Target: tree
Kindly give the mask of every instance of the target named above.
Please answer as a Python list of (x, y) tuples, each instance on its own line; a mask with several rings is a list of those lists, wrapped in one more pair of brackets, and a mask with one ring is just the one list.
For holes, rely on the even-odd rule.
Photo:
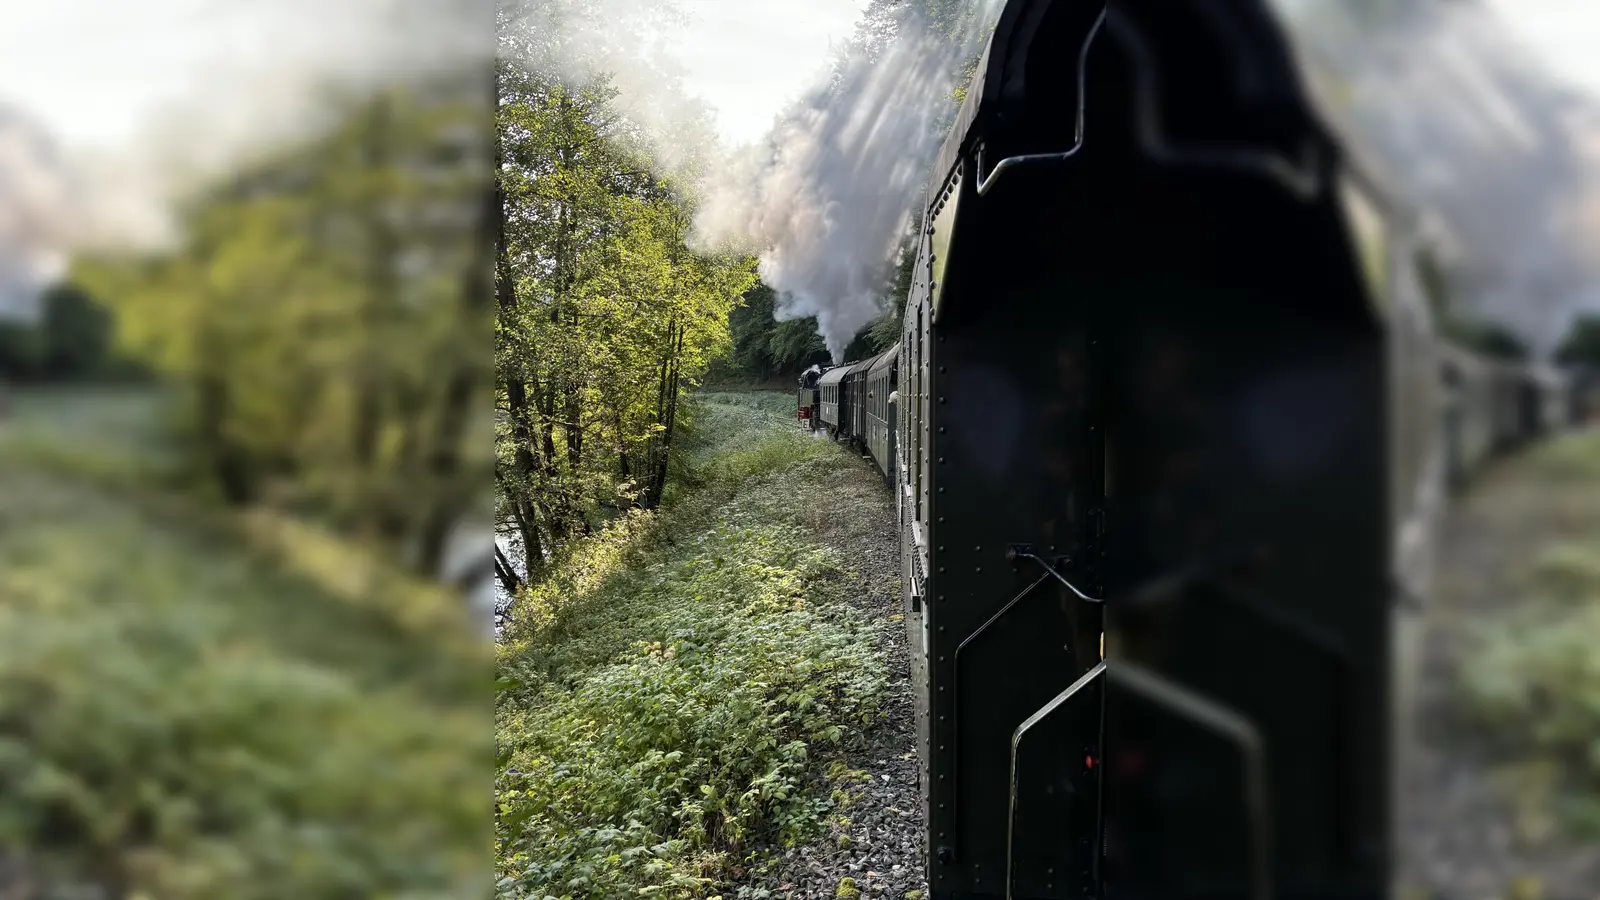
[(0, 323), (0, 373), (14, 378), (64, 380), (94, 377), (115, 368), (119, 361), (114, 358), (112, 343), (113, 322), (109, 311), (79, 285), (67, 282), (46, 290), (41, 303), (43, 315), (37, 323)]
[(1586, 313), (1574, 317), (1573, 321), (1556, 354), (1557, 363), (1568, 366), (1585, 366), (1600, 369), (1600, 313)]
[(474, 139), (487, 116), (481, 83), (466, 79), (332, 98), (341, 113), (328, 131), (297, 145), (280, 148), (190, 195), (183, 212), (184, 241), (172, 252), (134, 258), (108, 257), (79, 260), (78, 275), (116, 314), (118, 346), (177, 385), (185, 400), (184, 428), (201, 474), (225, 501), (235, 504), (268, 503), (305, 514), (385, 547), (407, 565), (432, 575), (450, 525), (471, 503), (489, 469), (471, 430), (488, 419), (488, 366), (482, 355), (489, 301), (480, 271), (486, 241), (481, 240), (487, 165)]
[(1502, 325), (1462, 318), (1446, 321), (1445, 334), (1455, 342), (1492, 358), (1515, 362), (1527, 361), (1531, 354), (1526, 344)]
[(516, 535), (525, 550), (523, 572), (502, 559), (500, 580), (508, 586), (537, 579), (548, 558), (566, 548), (614, 511), (660, 504), (670, 468), (682, 392), (702, 378), (713, 357), (731, 352), (729, 316), (755, 282), (753, 261), (692, 253), (687, 246), (692, 216), (691, 201), (652, 171), (635, 139), (635, 126), (613, 104), (615, 94), (602, 78), (579, 84), (506, 61), (499, 66), (500, 218), (496, 243), (498, 422), (496, 468), (500, 528)]

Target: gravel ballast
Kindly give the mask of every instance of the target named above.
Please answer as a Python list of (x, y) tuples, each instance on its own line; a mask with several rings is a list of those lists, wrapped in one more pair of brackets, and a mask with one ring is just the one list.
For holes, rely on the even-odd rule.
[(836, 551), (849, 573), (840, 596), (882, 624), (878, 639), (890, 680), (883, 719), (844, 747), (838, 761), (851, 774), (837, 779), (833, 787), (848, 797), (824, 836), (801, 846), (782, 851), (752, 874), (751, 882), (739, 895), (792, 899), (847, 897), (914, 898), (925, 896), (922, 810), (918, 783), (909, 653), (903, 619), (897, 516), (891, 493), (869, 458), (830, 464), (794, 514), (816, 541)]

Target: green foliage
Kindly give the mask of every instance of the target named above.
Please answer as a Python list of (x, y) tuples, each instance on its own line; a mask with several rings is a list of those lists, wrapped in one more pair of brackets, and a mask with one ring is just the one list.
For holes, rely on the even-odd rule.
[[(1480, 636), (1481, 655), (1463, 672), (1475, 717), (1501, 737), (1504, 742), (1559, 763), (1580, 790), (1567, 796), (1568, 812), (1600, 823), (1600, 732), (1600, 608), (1600, 580), (1586, 580), (1582, 601), (1566, 603), (1561, 611), (1519, 615)], [(1584, 575), (1592, 575), (1595, 562), (1589, 549)]]
[(797, 374), (811, 365), (831, 361), (826, 349), (826, 345), (819, 331), (816, 316), (774, 322), (768, 340), (776, 369), (787, 374)]
[(76, 285), (66, 284), (49, 289), (42, 299), (43, 315), (36, 324), (0, 323), (0, 375), (23, 380), (53, 379), (60, 380), (89, 378), (128, 371), (126, 362), (116, 357), (111, 346), (112, 324), (110, 313), (96, 300)]
[(1564, 785), (1556, 804), (1570, 826), (1593, 834), (1600, 831), (1600, 664), (1600, 539), (1600, 437), (1577, 433), (1535, 449), (1533, 462), (1541, 476), (1577, 495), (1570, 510), (1563, 513), (1574, 536), (1588, 538), (1550, 547), (1534, 562), (1529, 593), (1510, 611), (1477, 634), (1477, 653), (1462, 673), (1470, 713), (1510, 749), (1554, 765)]
[(1503, 326), (1457, 316), (1446, 318), (1441, 324), (1441, 332), (1450, 340), (1466, 348), (1493, 358), (1514, 362), (1528, 360), (1529, 352), (1527, 345)]
[(1538, 445), (1530, 461), (1544, 477), (1582, 489), (1591, 489), (1596, 483), (1600, 483), (1600, 442), (1593, 433), (1577, 432), (1562, 435)]
[(730, 352), (729, 317), (754, 282), (754, 260), (693, 253), (687, 248), (693, 205), (650, 170), (634, 143), (632, 126), (617, 115), (603, 81), (578, 85), (505, 63), (500, 70), (501, 228), (497, 248), (497, 371), (500, 384), (496, 466), (501, 523), (531, 549), (522, 581), (542, 578), (546, 560), (620, 510), (660, 505), (673, 464), (683, 392), (700, 382), (712, 359)]
[(1557, 361), (1564, 365), (1584, 365), (1600, 369), (1600, 314), (1584, 314), (1575, 317), (1556, 354)]
[(762, 383), (776, 377), (793, 377), (811, 365), (831, 361), (823, 339), (817, 329), (817, 321), (814, 316), (779, 322), (774, 317), (776, 294), (766, 284), (759, 284), (747, 293), (744, 303), (730, 314), (729, 325), (732, 350), (728, 356), (719, 360), (712, 372), (713, 377), (724, 379), (740, 379)]
[(182, 243), (168, 253), (79, 259), (75, 276), (114, 310), (118, 346), (179, 388), (183, 431), (210, 489), (235, 504), (262, 503), (316, 517), (346, 533), (387, 541), (393, 555), (424, 571), (432, 570), (448, 523), (460, 517), (489, 472), (481, 451), (487, 412), (488, 361), (483, 352), (491, 299), (481, 274), (486, 247), (473, 225), (484, 200), (484, 154), (461, 137), (481, 132), (485, 104), (450, 84), (341, 99), (331, 129), (307, 143), (274, 150), (226, 179), (197, 188), (185, 206)]
[(67, 470), (38, 468), (6, 442), (0, 452), (0, 703), (0, 845), (48, 884), (96, 883), (121, 896), (269, 898), (481, 894), (486, 834), (481, 791), (490, 756), (484, 734), (485, 650), (455, 596), (404, 577), (378, 556), (302, 524), (263, 514), (243, 520), (135, 486), (104, 487)]
[(37, 376), (43, 368), (47, 352), (48, 340), (41, 326), (6, 321), (0, 323), (0, 374), (12, 378), (32, 378)]
[(500, 892), (505, 897), (699, 896), (723, 879), (740, 854), (766, 841), (790, 842), (818, 831), (832, 802), (811, 789), (818, 752), (874, 719), (886, 685), (871, 624), (851, 608), (831, 601), (839, 562), (783, 517), (791, 485), (781, 480), (833, 446), (800, 436), (792, 423), (767, 410), (782, 395), (723, 397), (704, 403), (714, 435), (697, 446), (700, 472), (717, 476), (713, 487), (662, 512), (637, 512), (577, 546), (545, 585), (520, 595), (500, 658), (498, 819)]

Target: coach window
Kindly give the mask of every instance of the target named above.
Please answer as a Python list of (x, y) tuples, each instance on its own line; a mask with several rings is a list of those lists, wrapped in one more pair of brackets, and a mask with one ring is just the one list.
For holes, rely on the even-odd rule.
[(1347, 178), (1342, 182), (1340, 192), (1351, 237), (1356, 246), (1366, 280), (1369, 293), (1379, 319), (1386, 319), (1391, 312), (1392, 279), (1393, 271), (1389, 256), (1391, 239), (1378, 203), (1352, 178)]
[(926, 389), (926, 363), (923, 325), (925, 308), (919, 303), (916, 310), (915, 334), (916, 352), (912, 376), (914, 380), (914, 392), (912, 396), (915, 412), (910, 430), (913, 442), (913, 456), (914, 476), (913, 493), (915, 521), (924, 523), (923, 503), (924, 467), (926, 451), (924, 436), (927, 426), (928, 407), (924, 401)]
[(929, 267), (930, 287), (933, 316), (936, 320), (943, 289), (956, 212), (961, 193), (959, 175), (951, 182), (941, 208), (930, 221), (930, 256)]

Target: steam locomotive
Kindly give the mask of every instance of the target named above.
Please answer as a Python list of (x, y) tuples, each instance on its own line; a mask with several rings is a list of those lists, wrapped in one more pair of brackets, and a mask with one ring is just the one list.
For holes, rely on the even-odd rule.
[(1394, 763), (1407, 726), (1418, 623), (1432, 590), (1437, 522), (1449, 483), (1464, 481), (1498, 453), (1574, 423), (1596, 394), (1547, 369), (1494, 362), (1440, 341), (1421, 271), (1432, 251), (1419, 220), (1387, 196), (1305, 87), (1296, 50), (1266, 2), (1008, 0), (930, 177), (919, 251), (900, 342), (880, 355), (802, 376), (800, 422), (865, 448), (898, 498), (906, 624), (911, 638), (930, 886), (934, 898), (1377, 898), (1394, 896)]

